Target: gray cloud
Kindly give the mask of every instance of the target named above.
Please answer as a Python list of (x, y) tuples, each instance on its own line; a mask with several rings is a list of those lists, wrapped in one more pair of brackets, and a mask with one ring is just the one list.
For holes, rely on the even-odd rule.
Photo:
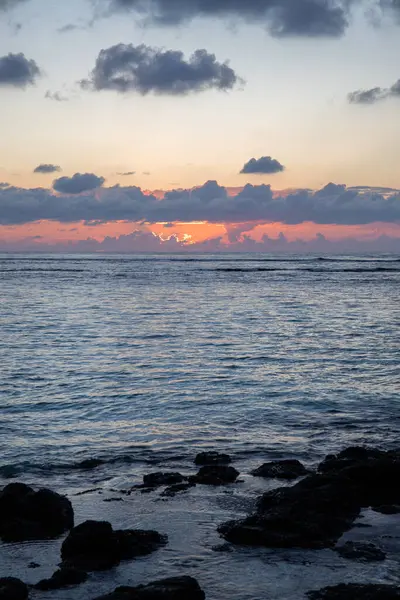
[(41, 71), (35, 61), (27, 59), (23, 53), (15, 54), (10, 53), (0, 58), (0, 86), (11, 86), (19, 88), (25, 88), (30, 85), (34, 85), (37, 79), (41, 75)]
[(51, 100), (58, 102), (65, 102), (69, 100), (69, 98), (63, 95), (61, 92), (57, 91), (53, 92), (49, 90), (47, 90), (45, 94), (45, 98)]
[[(248, 184), (234, 196), (230, 196), (225, 188), (211, 181), (194, 190), (174, 190), (166, 193), (161, 201), (153, 195), (147, 195), (137, 186), (117, 186), (93, 190), (102, 185), (104, 179), (90, 174), (60, 179), (53, 188), (66, 195), (56, 197), (51, 191), (41, 188), (28, 190), (11, 187), (0, 189), (0, 224), (7, 225), (26, 223), (41, 220), (95, 223), (118, 221), (139, 222), (182, 222), (205, 221), (216, 223), (280, 222), (293, 225), (305, 222), (324, 224), (359, 225), (377, 222), (400, 223), (400, 192), (379, 193), (367, 188), (361, 190), (347, 188), (343, 185), (330, 184), (315, 192), (308, 190), (299, 190), (287, 195), (273, 194), (270, 186), (264, 185), (255, 186)], [(84, 196), (77, 195), (83, 191), (88, 191)]]
[(21, 3), (27, 1), (25, 0), (0, 0), (0, 11), (5, 11), (10, 9), (16, 6)]
[[(366, 90), (358, 90), (349, 94), (348, 97), (349, 102), (355, 104), (374, 104), (380, 101), (390, 98), (400, 98), (400, 79), (389, 88), (383, 88), (379, 87), (373, 88)], [(399, 11), (400, 9), (400, 3), (399, 5)]]
[(113, 90), (121, 93), (134, 92), (144, 95), (149, 93), (175, 95), (186, 95), (192, 92), (199, 92), (210, 89), (228, 90), (233, 88), (240, 80), (232, 68), (226, 63), (217, 62), (215, 55), (209, 53), (205, 50), (197, 50), (187, 61), (182, 52), (169, 50), (165, 51), (158, 48), (152, 48), (143, 44), (138, 46), (130, 44), (119, 44), (106, 49), (101, 50), (89, 78), (80, 82), (83, 88), (97, 91), (108, 90)]
[(252, 23), (262, 23), (272, 35), (281, 37), (286, 36), (302, 36), (315, 37), (319, 36), (340, 37), (345, 31), (348, 25), (349, 15), (349, 7), (355, 0), (199, 0), (105, 0), (111, 11), (126, 10), (132, 10), (147, 21), (164, 25), (177, 25), (191, 20), (197, 17), (224, 18), (233, 18)]
[(10, 185), (10, 184), (6, 182), (0, 182), (0, 190), (5, 189), (11, 186)]
[(284, 171), (285, 167), (278, 161), (274, 159), (269, 156), (265, 156), (258, 159), (252, 158), (245, 164), (240, 172), (242, 174), (275, 174)]
[(61, 177), (53, 181), (53, 189), (58, 192), (65, 194), (70, 194), (72, 195), (94, 190), (99, 188), (104, 184), (105, 180), (103, 177), (99, 177), (91, 173), (80, 174), (79, 172), (70, 177)]
[(34, 173), (39, 174), (49, 174), (61, 171), (61, 167), (57, 165), (49, 164), (40, 164), (34, 169)]
[(118, 172), (117, 175), (122, 176), (132, 176), (136, 174), (136, 171), (128, 171), (126, 172)]

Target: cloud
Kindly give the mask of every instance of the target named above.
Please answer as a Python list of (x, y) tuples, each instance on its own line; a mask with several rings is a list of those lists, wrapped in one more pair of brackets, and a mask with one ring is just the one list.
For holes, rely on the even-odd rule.
[(10, 9), (27, 0), (0, 0), (0, 11), (5, 11)]
[(349, 14), (350, 6), (355, 0), (211, 0), (136, 0), (104, 0), (111, 11), (132, 10), (149, 22), (168, 26), (181, 24), (198, 17), (202, 17), (227, 19), (232, 18), (251, 23), (263, 24), (271, 34), (278, 37), (291, 36), (322, 37), (339, 37), (343, 35), (349, 23)]
[(258, 159), (253, 158), (248, 161), (244, 166), (240, 172), (242, 174), (273, 174), (281, 172), (285, 170), (285, 167), (278, 161), (274, 159), (269, 156), (265, 156)]
[(0, 190), (5, 189), (10, 187), (10, 184), (6, 182), (0, 182)]
[(35, 61), (27, 59), (23, 53), (15, 54), (10, 53), (0, 58), (0, 86), (11, 86), (19, 88), (25, 88), (36, 83), (37, 78), (41, 75), (41, 71)]
[(57, 165), (49, 164), (40, 164), (34, 169), (34, 173), (39, 174), (48, 174), (57, 172), (61, 171), (61, 167)]
[(121, 93), (135, 92), (144, 95), (151, 93), (169, 95), (186, 95), (193, 92), (201, 92), (209, 89), (230, 90), (239, 82), (239, 78), (227, 62), (223, 63), (218, 62), (214, 54), (210, 54), (205, 50), (196, 50), (187, 61), (182, 52), (149, 47), (143, 44), (138, 46), (123, 43), (101, 50), (89, 78), (80, 82), (81, 87), (95, 91), (112, 90)]
[[(348, 101), (353, 104), (374, 104), (380, 101), (390, 98), (396, 98), (400, 99), (400, 79), (390, 87), (386, 88), (377, 87), (366, 90), (359, 90), (352, 92), (348, 96)], [(399, 5), (399, 11), (400, 9), (400, 3)]]
[(81, 173), (76, 173), (71, 177), (61, 177), (53, 181), (53, 189), (58, 192), (65, 194), (69, 194), (73, 195), (94, 190), (99, 188), (104, 184), (105, 180), (103, 177), (99, 177), (91, 173), (79, 174)]
[(53, 92), (49, 90), (47, 90), (45, 94), (45, 98), (51, 100), (58, 102), (65, 102), (69, 100), (69, 98), (63, 95), (62, 94), (61, 92), (57, 91)]
[(342, 185), (329, 184), (318, 191), (300, 190), (280, 195), (278, 191), (273, 193), (269, 185), (247, 185), (235, 195), (229, 195), (227, 189), (211, 181), (196, 189), (184, 190), (173, 190), (165, 193), (161, 201), (153, 194), (146, 194), (137, 186), (101, 188), (104, 178), (91, 174), (76, 174), (72, 178), (62, 177), (54, 182), (53, 188), (65, 195), (56, 197), (50, 190), (41, 188), (25, 189), (10, 187), (0, 190), (0, 224), (7, 225), (27, 223), (42, 220), (48, 220), (70, 223), (83, 221), (87, 223), (100, 223), (122, 221), (137, 223), (206, 221), (212, 223), (242, 224), (252, 222), (260, 223), (279, 222), (292, 225), (308, 222), (319, 224), (361, 225), (376, 222), (400, 223), (400, 192), (379, 193), (367, 188), (363, 190), (349, 189)]
[(132, 176), (136, 174), (136, 171), (128, 171), (126, 172), (118, 172), (117, 175), (120, 176)]

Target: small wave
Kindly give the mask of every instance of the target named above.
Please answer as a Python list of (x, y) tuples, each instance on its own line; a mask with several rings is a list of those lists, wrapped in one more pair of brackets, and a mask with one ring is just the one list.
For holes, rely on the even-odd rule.
[(65, 268), (67, 269), (59, 268), (52, 269), (38, 268), (0, 268), (0, 272), (10, 273), (27, 272), (53, 273), (56, 272), (78, 273), (85, 272), (85, 269), (81, 269)]

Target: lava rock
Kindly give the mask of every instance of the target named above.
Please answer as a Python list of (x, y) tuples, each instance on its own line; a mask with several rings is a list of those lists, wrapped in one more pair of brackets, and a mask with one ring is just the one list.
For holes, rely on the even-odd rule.
[(381, 506), (377, 506), (372, 508), (373, 511), (376, 512), (383, 514), (388, 515), (400, 514), (400, 505), (383, 505)]
[(355, 519), (359, 516), (361, 508), (386, 504), (395, 504), (400, 502), (400, 487), (392, 484), (400, 479), (400, 452), (385, 452), (378, 450), (359, 448), (351, 448), (335, 456), (328, 457), (320, 466), (320, 472), (306, 477), (292, 487), (282, 488), (265, 493), (259, 500), (256, 512), (243, 520), (230, 522), (220, 525), (219, 531), (223, 537), (232, 543), (250, 545), (287, 548), (293, 547), (310, 548), (321, 548), (332, 547), (346, 530), (351, 528)]
[(340, 584), (336, 586), (327, 587), (317, 591), (308, 592), (307, 596), (312, 600), (400, 600), (400, 587), (396, 586), (388, 585), (360, 584)]
[(193, 487), (195, 487), (195, 483), (193, 482), (188, 482), (190, 483), (185, 483), (175, 484), (168, 487), (161, 493), (161, 496), (166, 497), (173, 497), (178, 493), (184, 492)]
[(143, 476), (143, 486), (148, 487), (158, 487), (162, 486), (167, 485), (179, 484), (187, 480), (185, 477), (179, 473), (175, 472), (163, 473), (165, 472), (158, 472), (149, 474)]
[(226, 465), (231, 463), (232, 461), (230, 456), (226, 454), (213, 451), (209, 451), (207, 452), (202, 452), (198, 454), (195, 458), (194, 463), (199, 466), (218, 465)]
[(384, 561), (387, 555), (379, 548), (373, 544), (367, 543), (349, 542), (335, 548), (335, 551), (342, 557), (348, 559), (366, 561), (370, 562), (377, 561)]
[(153, 531), (129, 530), (122, 530), (114, 531), (110, 523), (97, 521), (86, 521), (73, 529), (63, 543), (61, 548), (62, 566), (67, 567), (72, 567), (88, 571), (100, 571), (110, 569), (119, 564), (121, 560), (126, 560), (151, 553), (167, 543), (167, 537)]
[(135, 587), (124, 586), (116, 588), (116, 590), (110, 594), (96, 598), (96, 600), (205, 600), (205, 595), (198, 583), (194, 578), (186, 576), (170, 578)]
[(115, 534), (118, 544), (120, 559), (123, 560), (129, 560), (140, 556), (144, 556), (152, 553), (161, 547), (167, 544), (168, 537), (152, 530), (116, 530)]
[(234, 483), (239, 475), (239, 473), (233, 466), (220, 466), (216, 465), (214, 466), (203, 466), (196, 475), (190, 478), (190, 482), (202, 484), (218, 486), (230, 483)]
[(0, 538), (6, 542), (16, 542), (30, 540), (46, 539), (56, 537), (73, 527), (74, 521), (74, 515), (71, 503), (67, 498), (47, 489), (42, 489), (35, 491), (30, 487), (21, 483), (13, 483), (6, 486), (0, 493)]
[(0, 578), (0, 600), (27, 600), (29, 592), (27, 585), (20, 580), (16, 578), (8, 577)]
[(33, 586), (36, 589), (44, 591), (60, 589), (71, 586), (78, 585), (86, 581), (88, 577), (87, 572), (72, 568), (61, 568), (54, 573), (49, 579), (43, 579)]
[(269, 478), (274, 478), (292, 480), (307, 475), (309, 472), (299, 460), (283, 460), (281, 461), (277, 461), (265, 463), (250, 473), (254, 476)]

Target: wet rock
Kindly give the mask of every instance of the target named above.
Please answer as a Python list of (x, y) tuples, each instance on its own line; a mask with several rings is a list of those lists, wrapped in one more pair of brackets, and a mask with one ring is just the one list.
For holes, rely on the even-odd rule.
[(36, 589), (44, 591), (60, 589), (71, 586), (79, 585), (87, 580), (88, 576), (86, 572), (72, 568), (61, 568), (54, 573), (49, 579), (43, 579), (33, 586)]
[(324, 588), (318, 591), (314, 591), (308, 592), (307, 596), (312, 600), (400, 600), (400, 587), (389, 585), (357, 584), (340, 584), (340, 585)]
[(122, 498), (118, 497), (113, 497), (109, 498), (103, 499), (103, 502), (107, 503), (118, 502), (122, 502), (123, 500)]
[(233, 543), (239, 544), (289, 548), (289, 547), (318, 548), (332, 547), (346, 530), (351, 528), (361, 509), (387, 503), (394, 504), (400, 501), (400, 488), (392, 484), (400, 478), (400, 453), (358, 448), (352, 448), (335, 456), (328, 457), (320, 466), (320, 473), (309, 475), (292, 487), (274, 490), (263, 495), (259, 500), (256, 512), (243, 520), (229, 522), (220, 526), (219, 531), (224, 538)]
[(167, 537), (153, 531), (127, 530), (114, 531), (110, 523), (97, 521), (87, 521), (74, 528), (63, 542), (61, 550), (62, 563), (63, 567), (72, 567), (88, 571), (98, 571), (110, 569), (119, 564), (121, 560), (125, 560), (148, 554), (156, 550), (167, 542)]
[(15, 578), (9, 577), (0, 578), (0, 600), (27, 600), (29, 592), (27, 585), (20, 580)]
[(226, 465), (232, 463), (231, 458), (228, 454), (221, 453), (214, 451), (209, 451), (207, 452), (202, 452), (198, 454), (195, 458), (194, 463), (199, 466), (216, 465)]
[(179, 484), (187, 480), (184, 476), (179, 473), (175, 472), (157, 472), (149, 474), (143, 476), (143, 486), (148, 487), (157, 487), (167, 485)]
[(269, 478), (274, 478), (292, 480), (307, 475), (309, 472), (299, 460), (283, 460), (281, 461), (276, 461), (265, 463), (250, 473), (254, 476)]
[(198, 583), (194, 578), (186, 576), (165, 579), (136, 587), (131, 587), (125, 586), (116, 588), (116, 590), (110, 594), (96, 598), (96, 600), (205, 600), (205, 595)]
[(193, 487), (195, 487), (195, 483), (193, 482), (188, 482), (190, 483), (185, 483), (175, 484), (168, 487), (161, 493), (162, 498), (163, 497), (173, 497), (178, 493), (184, 492)]
[(381, 506), (377, 506), (372, 508), (373, 511), (376, 512), (383, 514), (388, 515), (400, 514), (400, 505), (383, 505)]
[(221, 544), (213, 546), (211, 549), (212, 551), (217, 552), (228, 552), (228, 553), (233, 551), (233, 549), (231, 545), (227, 543), (223, 544)]
[(371, 562), (374, 561), (384, 561), (387, 555), (379, 548), (373, 544), (369, 543), (349, 542), (335, 548), (335, 550), (341, 557), (352, 560), (358, 560)]
[(155, 531), (149, 530), (118, 530), (114, 532), (118, 543), (120, 559), (123, 560), (127, 560), (150, 554), (166, 544), (168, 540), (167, 536), (161, 534)]
[(214, 466), (203, 466), (196, 475), (190, 478), (190, 482), (208, 485), (213, 485), (217, 486), (235, 482), (240, 473), (232, 466), (220, 466), (216, 465)]
[(74, 526), (74, 516), (71, 503), (67, 498), (47, 489), (42, 489), (35, 491), (30, 487), (21, 483), (13, 483), (6, 486), (0, 493), (0, 538), (6, 542), (16, 542), (28, 540), (46, 539), (58, 536)]
[(32, 562), (29, 563), (28, 566), (29, 569), (36, 569), (40, 567), (41, 565), (38, 563), (32, 561)]

